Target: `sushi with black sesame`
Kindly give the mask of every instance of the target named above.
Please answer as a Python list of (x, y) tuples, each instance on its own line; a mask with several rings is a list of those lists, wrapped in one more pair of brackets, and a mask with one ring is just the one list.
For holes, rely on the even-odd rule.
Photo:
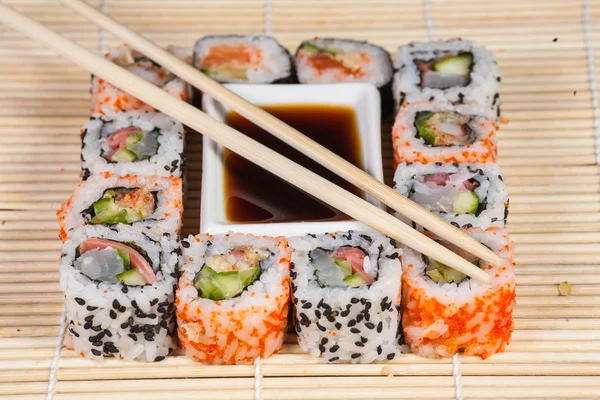
[(250, 83), (261, 84), (282, 83), (291, 81), (293, 76), (293, 69), (289, 52), (272, 37), (260, 35), (243, 36), (239, 35), (213, 35), (204, 37), (197, 41), (194, 47), (193, 65), (198, 69), (218, 82), (227, 83)]
[(365, 41), (330, 38), (316, 38), (309, 40), (303, 41), (297, 50), (294, 59), (299, 83), (317, 84), (321, 83), (368, 82), (376, 86), (381, 96), (382, 115), (387, 115), (393, 109), (392, 90), (392, 82), (393, 70), (391, 57), (385, 49)]
[(71, 230), (87, 225), (109, 225), (124, 224), (134, 226), (141, 232), (153, 236), (169, 233), (176, 237), (182, 224), (182, 178), (152, 176), (148, 177), (133, 175), (119, 176), (108, 173), (94, 175), (79, 184), (73, 193), (57, 213), (61, 230), (60, 237), (63, 241), (67, 239)]
[(176, 324), (174, 300), (179, 250), (178, 243), (166, 234), (158, 240), (152, 240), (129, 226), (108, 227), (97, 225), (73, 229), (69, 240), (64, 243), (60, 268), (60, 284), (65, 296), (65, 304), (67, 327), (64, 342), (65, 346), (83, 357), (97, 360), (109, 356), (130, 360), (137, 360), (149, 362), (163, 360), (176, 346), (175, 338)]
[(369, 363), (378, 360), (392, 360), (400, 351), (399, 341), (401, 334), (399, 329), (400, 319), (401, 285), (402, 271), (399, 258), (401, 254), (394, 241), (380, 234), (349, 231), (329, 234), (290, 238), (290, 244), (293, 249), (291, 270), (294, 311), (294, 322), (299, 344), (302, 350), (315, 356), (320, 356), (329, 362)]
[(485, 117), (476, 109), (462, 105), (454, 105), (446, 101), (434, 100), (435, 101), (406, 102), (400, 108), (392, 128), (392, 138), (394, 150), (394, 161), (397, 165), (401, 163), (409, 163), (432, 164), (437, 162), (448, 163), (495, 163), (497, 158), (496, 137), (497, 126), (494, 120)]
[(182, 124), (159, 112), (132, 111), (117, 113), (110, 117), (96, 115), (84, 126), (81, 132), (82, 147), (81, 152), (82, 170), (83, 180), (87, 179), (90, 175), (108, 172), (113, 174), (122, 175), (130, 174), (149, 176), (153, 175), (181, 177), (183, 172), (185, 156), (184, 151), (184, 129)]
[(222, 235), (206, 235), (190, 236), (182, 241), (181, 273), (178, 284), (176, 306), (179, 339), (187, 356), (195, 361), (211, 364), (250, 364), (258, 357), (266, 358), (280, 350), (283, 344), (286, 331), (289, 306), (289, 279), (290, 250), (285, 237), (260, 237), (238, 233)]
[(502, 177), (500, 168), (495, 164), (439, 164), (401, 164), (397, 167), (394, 178), (395, 189), (404, 196), (417, 203), (449, 222), (459, 227), (477, 227), (485, 229), (491, 226), (505, 227), (509, 202), (507, 189)]
[[(116, 64), (156, 85), (174, 97), (187, 102), (191, 101), (192, 93), (191, 86), (141, 53), (133, 49), (126, 44), (122, 44), (106, 53), (105, 57)], [(155, 111), (154, 108), (131, 95), (115, 87), (103, 79), (92, 75), (92, 88), (91, 107), (92, 113), (110, 116), (123, 111)], [(189, 63), (189, 59), (184, 48), (176, 46), (170, 46), (166, 49), (176, 57)]]
[(438, 41), (422, 43), (414, 42), (399, 48), (396, 55), (395, 66), (398, 70), (394, 77), (394, 93), (397, 109), (405, 102), (429, 101), (434, 99), (443, 100), (456, 104), (465, 104), (473, 108), (480, 110), (482, 114), (489, 118), (494, 119), (499, 116), (499, 83), (501, 79), (500, 71), (494, 56), (488, 49), (466, 40), (457, 39), (445, 41)]

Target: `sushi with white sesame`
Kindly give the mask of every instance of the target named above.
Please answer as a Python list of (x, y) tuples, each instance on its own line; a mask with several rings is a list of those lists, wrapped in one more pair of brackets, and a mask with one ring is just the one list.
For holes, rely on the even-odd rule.
[(155, 236), (167, 232), (177, 235), (182, 225), (182, 178), (152, 176), (148, 177), (132, 175), (120, 176), (108, 173), (95, 175), (80, 183), (72, 194), (57, 213), (61, 230), (60, 237), (63, 241), (67, 239), (71, 230), (87, 225), (111, 225), (122, 224), (131, 225), (148, 235)]
[(67, 329), (64, 340), (65, 346), (83, 357), (97, 360), (110, 356), (130, 360), (137, 360), (149, 362), (162, 360), (177, 346), (174, 337), (176, 325), (174, 300), (179, 250), (178, 243), (167, 232), (158, 240), (153, 240), (138, 232), (131, 226), (106, 227), (99, 225), (89, 225), (72, 230), (70, 239), (63, 244), (60, 272), (61, 288), (65, 295)]
[(176, 306), (179, 339), (186, 355), (194, 361), (211, 364), (250, 364), (258, 357), (267, 358), (282, 348), (286, 331), (289, 306), (289, 279), (290, 250), (285, 237), (260, 237), (238, 233), (222, 235), (204, 235), (190, 236), (182, 241), (181, 272), (178, 284)]
[(395, 60), (395, 66), (398, 70), (394, 77), (394, 93), (397, 108), (401, 107), (404, 102), (412, 102), (438, 100), (443, 100), (456, 104), (464, 104), (480, 110), (482, 114), (491, 119), (495, 119), (500, 115), (499, 100), (499, 84), (501, 80), (501, 74), (494, 56), (489, 50), (470, 41), (456, 39), (452, 40), (428, 42), (424, 43), (414, 42), (400, 47), (397, 52)]
[(294, 311), (294, 322), (299, 344), (303, 351), (315, 356), (320, 356), (329, 362), (369, 363), (378, 360), (390, 360), (400, 353), (400, 325), (401, 281), (402, 271), (399, 258), (402, 253), (394, 241), (381, 234), (349, 231), (329, 234), (290, 238), (290, 244), (293, 249), (291, 270)]
[(507, 217), (509, 201), (507, 189), (502, 177), (500, 168), (495, 164), (426, 164), (408, 163), (399, 165), (396, 170), (394, 178), (395, 189), (404, 196), (417, 203), (456, 226), (465, 228), (474, 227), (485, 229), (491, 226), (505, 227)]
[(99, 115), (92, 116), (81, 132), (81, 139), (82, 147), (81, 151), (82, 173), (84, 180), (93, 175), (107, 172), (118, 175), (139, 175), (150, 176), (154, 175), (165, 176), (181, 177), (184, 169), (184, 129), (182, 124), (159, 112), (138, 111), (118, 112), (111, 117)]

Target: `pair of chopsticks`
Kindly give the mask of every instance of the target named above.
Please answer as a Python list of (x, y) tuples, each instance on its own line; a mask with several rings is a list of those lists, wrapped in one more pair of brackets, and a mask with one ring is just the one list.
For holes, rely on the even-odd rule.
[[(11, 27), (155, 108), (212, 139), (252, 162), (268, 170), (297, 187), (354, 218), (414, 249), (480, 281), (489, 282), (491, 278), (486, 272), (377, 207), (343, 189), (228, 126), (213, 119), (193, 106), (171, 96), (159, 88), (100, 56), (96, 55), (0, 2), (0, 20)], [(62, 0), (62, 2), (100, 27), (112, 33), (195, 87), (209, 94), (259, 126), (402, 214), (464, 250), (495, 265), (502, 264), (502, 259), (490, 250), (466, 234), (420, 206), (404, 197), (394, 190), (266, 112), (243, 99), (189, 65), (173, 56), (139, 34), (120, 24), (80, 0)]]

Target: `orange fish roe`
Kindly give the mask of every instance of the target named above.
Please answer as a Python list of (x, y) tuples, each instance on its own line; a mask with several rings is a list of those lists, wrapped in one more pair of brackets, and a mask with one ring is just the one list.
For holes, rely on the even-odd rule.
[(406, 271), (402, 280), (403, 286), (402, 293), (404, 307), (402, 321), (405, 337), (413, 353), (425, 357), (450, 357), (462, 350), (465, 355), (479, 356), (483, 359), (504, 350), (510, 339), (514, 326), (512, 314), (515, 304), (515, 290), (516, 286), (513, 266), (514, 246), (504, 228), (490, 228), (485, 231), (475, 228), (464, 230), (470, 235), (492, 249), (506, 261), (505, 265), (495, 266), (484, 263), (481, 267), (494, 277), (489, 285), (479, 283), (472, 280), (468, 283), (462, 282), (457, 290), (450, 288), (449, 292), (424, 276), (424, 262), (419, 254), (408, 248), (402, 262), (414, 262), (417, 267)]
[[(176, 312), (178, 323), (178, 335), (182, 346), (187, 356), (195, 361), (212, 364), (250, 364), (258, 357), (268, 357), (280, 350), (283, 345), (288, 319), (290, 282), (289, 269), (291, 253), (285, 238), (254, 237), (250, 235), (232, 234), (228, 235), (202, 236), (190, 237), (184, 241), (182, 257), (184, 261), (176, 297)], [(204, 265), (205, 253), (208, 246), (234, 248), (242, 243), (255, 247), (265, 248), (275, 255), (270, 257), (273, 263), (266, 270), (263, 265), (261, 276), (245, 291), (233, 298), (216, 301), (199, 297), (199, 293), (192, 283), (195, 276)]]

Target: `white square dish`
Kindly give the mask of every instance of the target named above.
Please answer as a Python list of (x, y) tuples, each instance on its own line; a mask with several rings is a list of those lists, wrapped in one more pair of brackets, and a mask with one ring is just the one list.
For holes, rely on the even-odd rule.
[[(297, 84), (267, 85), (229, 84), (224, 86), (257, 106), (312, 104), (342, 105), (351, 107), (354, 111), (361, 145), (362, 163), (366, 172), (382, 182), (383, 178), (381, 148), (380, 111), (380, 97), (376, 87), (366, 83), (345, 83), (337, 84), (301, 85)], [(223, 167), (223, 147), (205, 135), (203, 139), (203, 166), (200, 223), (200, 233), (221, 234), (231, 231), (273, 236), (297, 236), (309, 233), (321, 233), (351, 230), (371, 230), (367, 226), (355, 220), (332, 221), (250, 223), (231, 222), (227, 219), (225, 209), (225, 195)], [(229, 108), (205, 93), (202, 100), (202, 108), (207, 114), (221, 122), (225, 121)], [(366, 200), (380, 207), (381, 203), (369, 195), (365, 195)]]

